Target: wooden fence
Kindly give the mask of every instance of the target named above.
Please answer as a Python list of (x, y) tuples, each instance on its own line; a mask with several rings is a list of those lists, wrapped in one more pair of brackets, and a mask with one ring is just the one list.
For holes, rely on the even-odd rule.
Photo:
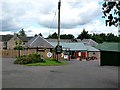
[[(0, 57), (5, 58), (14, 58), (19, 56), (19, 52), (21, 57), (21, 55), (24, 55), (35, 54), (36, 52), (36, 50), (20, 50), (20, 53), (19, 50), (0, 50)], [(37, 52), (40, 54), (44, 56), (45, 57), (47, 57), (47, 52), (49, 51), (45, 52), (47, 51), (43, 52)]]

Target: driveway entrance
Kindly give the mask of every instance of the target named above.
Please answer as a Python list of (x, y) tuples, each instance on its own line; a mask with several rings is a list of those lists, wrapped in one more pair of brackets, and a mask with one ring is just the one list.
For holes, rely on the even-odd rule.
[(99, 66), (99, 62), (97, 61), (81, 61), (75, 60), (67, 61), (68, 63), (68, 65), (60, 66), (29, 66), (17, 65), (13, 64), (14, 59), (12, 58), (3, 58), (2, 63), (3, 64), (2, 71), (3, 78), (2, 79), (3, 84), (3, 88), (117, 88), (118, 86), (118, 67), (110, 66)]

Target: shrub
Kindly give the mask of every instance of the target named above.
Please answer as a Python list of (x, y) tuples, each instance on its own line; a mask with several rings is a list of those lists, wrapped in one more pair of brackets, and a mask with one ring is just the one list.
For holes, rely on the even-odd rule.
[(28, 55), (24, 55), (16, 58), (16, 61), (15, 59), (14, 64), (27, 64), (32, 63), (43, 62), (45, 60), (42, 59), (40, 54), (32, 54)]
[(82, 61), (82, 57), (81, 55), (79, 60)]
[(15, 45), (14, 50), (23, 50), (25, 49), (21, 46), (16, 46)]

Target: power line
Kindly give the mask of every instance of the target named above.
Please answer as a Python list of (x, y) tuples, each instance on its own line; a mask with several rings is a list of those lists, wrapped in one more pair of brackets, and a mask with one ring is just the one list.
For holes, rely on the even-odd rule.
[(56, 8), (54, 15), (54, 16), (50, 25), (49, 35), (50, 35), (50, 31), (53, 25), (54, 20), (56, 16), (57, 10)]

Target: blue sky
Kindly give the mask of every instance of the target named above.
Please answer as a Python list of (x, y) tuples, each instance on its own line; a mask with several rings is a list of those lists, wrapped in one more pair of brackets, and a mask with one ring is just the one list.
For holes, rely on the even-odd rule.
[[(2, 7), (0, 17), (0, 24), (1, 29), (0, 34), (11, 34), (18, 33), (21, 28), (24, 28), (25, 32), (29, 35), (27, 36), (32, 36), (36, 34), (42, 33), (44, 37), (46, 37), (50, 34), (57, 32), (57, 4), (59, 0), (45, 0), (47, 1), (39, 0), (3, 0), (1, 1), (0, 2), (0, 7)], [(105, 25), (105, 21), (102, 17), (102, 10), (101, 8), (102, 0), (61, 0), (61, 34), (72, 34), (76, 37), (80, 34), (84, 27), (89, 33), (113, 33), (116, 35), (118, 34), (117, 29), (116, 27), (106, 27)], [(55, 13), (56, 11), (56, 15)]]

